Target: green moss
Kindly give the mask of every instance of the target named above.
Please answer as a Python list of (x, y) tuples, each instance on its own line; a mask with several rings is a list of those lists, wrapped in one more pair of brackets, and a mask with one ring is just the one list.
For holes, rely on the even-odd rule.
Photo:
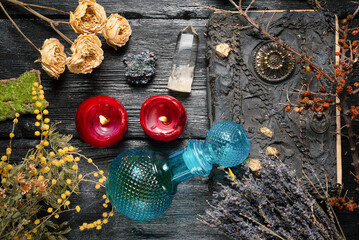
[[(33, 84), (37, 81), (40, 85), (40, 80), (39, 73), (35, 71), (31, 71), (23, 73), (18, 79), (2, 80), (0, 82), (0, 121), (2, 121), (9, 118), (13, 118), (15, 115), (15, 113), (25, 114), (30, 113), (34, 113), (34, 110), (37, 109), (35, 104), (36, 100), (33, 99), (32, 90)], [(48, 102), (44, 99), (38, 101), (42, 102), (41, 110), (48, 106)]]

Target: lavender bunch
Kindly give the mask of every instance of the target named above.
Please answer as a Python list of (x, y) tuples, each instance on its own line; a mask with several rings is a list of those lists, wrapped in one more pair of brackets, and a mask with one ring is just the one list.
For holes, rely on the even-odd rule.
[(327, 199), (324, 199), (322, 204), (327, 211), (323, 210), (314, 197), (305, 190), (303, 182), (297, 178), (296, 174), (280, 161), (263, 156), (261, 160), (262, 167), (258, 172), (260, 177), (253, 176), (248, 166), (244, 166), (245, 172), (239, 182), (229, 175), (227, 177), (232, 180), (232, 186), (223, 186), (220, 192), (214, 194), (214, 200), (212, 201), (211, 208), (207, 210), (205, 215), (200, 216), (201, 221), (222, 232), (228, 237), (232, 239), (291, 239), (295, 240), (302, 239), (346, 239), (340, 228), (336, 223), (332, 210)]

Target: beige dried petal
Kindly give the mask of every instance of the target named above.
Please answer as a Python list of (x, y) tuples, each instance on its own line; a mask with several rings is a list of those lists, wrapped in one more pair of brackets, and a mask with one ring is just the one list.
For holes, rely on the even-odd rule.
[(231, 51), (231, 49), (229, 45), (225, 43), (222, 43), (217, 45), (215, 50), (216, 54), (224, 58), (228, 56), (230, 51)]
[(30, 163), (32, 164), (29, 164), (28, 168), (29, 166), (29, 171), (32, 175), (36, 175), (37, 171), (37, 170), (34, 164)]
[(24, 174), (21, 172), (19, 172), (16, 176), (15, 178), (16, 182), (21, 183), (25, 183), (25, 179), (23, 178), (25, 178), (25, 174)]
[(32, 184), (30, 182), (26, 182), (20, 185), (21, 194), (23, 195), (30, 191), (32, 187)]
[(45, 191), (49, 181), (49, 179), (44, 180), (40, 181), (39, 186), (39, 191)]
[(5, 195), (6, 192), (5, 189), (0, 188), (0, 198), (5, 198), (6, 197), (6, 193)]
[(270, 138), (274, 137), (273, 136), (273, 133), (270, 129), (266, 127), (261, 127), (263, 128), (260, 128), (261, 133), (262, 133), (266, 136)]
[(247, 166), (248, 164), (248, 166), (251, 170), (251, 171), (255, 172), (260, 170), (262, 167), (262, 165), (258, 159), (248, 159)]
[(126, 19), (120, 15), (118, 14), (111, 14), (108, 18), (105, 25), (104, 29), (102, 30), (102, 34), (103, 36), (106, 40), (107, 44), (113, 47), (117, 50), (117, 47), (121, 47), (125, 45), (129, 39), (132, 33), (132, 31), (130, 25)]
[(36, 60), (41, 62), (43, 68), (49, 76), (58, 79), (59, 77), (65, 70), (66, 55), (64, 52), (64, 46), (60, 43), (58, 39), (54, 38), (50, 38), (45, 40), (41, 50), (40, 49), (41, 54), (41, 58), (42, 59)]
[(266, 152), (265, 152), (267, 156), (271, 157), (275, 157), (279, 155), (279, 151), (274, 147), (269, 146), (266, 148)]
[(69, 70), (74, 73), (80, 73), (84, 74), (91, 73), (93, 69), (99, 66), (104, 58), (103, 55), (103, 51), (101, 47), (102, 45), (100, 39), (94, 34), (83, 34), (78, 36), (78, 37), (71, 46), (72, 56), (67, 58), (66, 63)]
[(74, 13), (70, 12), (70, 18), (69, 22), (72, 27), (76, 33), (94, 33), (96, 34), (102, 30), (105, 24), (106, 20), (106, 13), (103, 7), (94, 0), (80, 0), (78, 5)]

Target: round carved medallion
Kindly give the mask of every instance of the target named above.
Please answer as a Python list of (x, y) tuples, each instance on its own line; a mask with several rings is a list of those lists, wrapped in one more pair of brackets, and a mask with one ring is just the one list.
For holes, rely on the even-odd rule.
[(254, 52), (253, 60), (253, 64), (255, 71), (261, 79), (271, 82), (279, 82), (285, 80), (293, 72), (295, 65), (295, 58), (293, 54), (274, 42), (266, 42), (257, 46)]

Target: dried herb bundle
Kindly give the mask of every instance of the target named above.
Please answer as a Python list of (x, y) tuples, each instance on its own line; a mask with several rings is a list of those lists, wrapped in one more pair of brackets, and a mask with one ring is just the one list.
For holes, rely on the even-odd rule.
[[(43, 87), (37, 82), (33, 82), (32, 93), (36, 108), (34, 112), (37, 120), (34, 125), (40, 129), (35, 132), (35, 136), (39, 136), (40, 140), (34, 149), (30, 149), (25, 157), (15, 165), (10, 159), (12, 151), (11, 144), (14, 137), (15, 126), (18, 122), (19, 113), (15, 114), (12, 130), (10, 134), (10, 142), (6, 150), (6, 154), (0, 158), (0, 239), (17, 239), (22, 240), (27, 239), (66, 240), (65, 234), (69, 232), (70, 228), (66, 227), (67, 222), (56, 224), (60, 214), (72, 211), (80, 212), (80, 206), (72, 207), (69, 198), (74, 193), (78, 193), (78, 185), (84, 181), (94, 183), (96, 189), (103, 187), (106, 180), (105, 173), (94, 164), (92, 159), (81, 154), (79, 149), (70, 145), (71, 135), (63, 135), (57, 132), (55, 128), (56, 124), (50, 124), (50, 119), (46, 117), (49, 113), (47, 109), (42, 110), (44, 95)], [(113, 210), (103, 213), (102, 218), (90, 223), (85, 223), (79, 227), (81, 230), (94, 228), (101, 229), (103, 224), (107, 223), (109, 217), (113, 216)], [(94, 165), (95, 171), (80, 174), (78, 163), (82, 160)], [(109, 199), (103, 194), (103, 207), (108, 208)]]
[[(260, 177), (254, 177), (247, 166), (245, 166), (245, 173), (239, 181), (235, 180), (229, 175), (227, 177), (233, 180), (233, 186), (223, 186), (220, 192), (214, 194), (214, 199), (211, 206), (212, 208), (207, 210), (205, 215), (200, 216), (200, 220), (212, 227), (219, 230), (232, 239), (341, 239), (346, 239), (340, 228), (336, 223), (334, 214), (327, 198), (319, 205), (315, 198), (306, 191), (301, 180), (298, 179), (294, 171), (290, 170), (285, 164), (278, 160), (274, 160), (264, 156), (261, 160), (263, 166), (259, 171)], [(324, 211), (321, 205), (328, 210)]]

